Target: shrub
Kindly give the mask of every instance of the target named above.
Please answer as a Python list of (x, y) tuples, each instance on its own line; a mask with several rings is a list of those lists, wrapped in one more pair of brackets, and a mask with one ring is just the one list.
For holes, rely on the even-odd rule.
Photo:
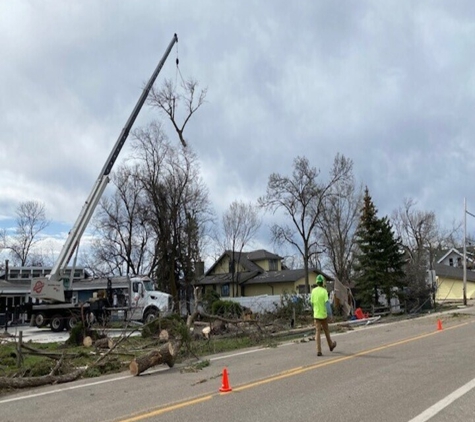
[(222, 300), (218, 300), (212, 303), (212, 314), (224, 317), (239, 318), (242, 316), (243, 311), (242, 307), (239, 303), (231, 301)]
[(220, 297), (218, 293), (214, 290), (207, 290), (203, 296), (202, 300), (203, 306), (206, 312), (212, 312), (212, 307), (213, 303), (220, 300)]

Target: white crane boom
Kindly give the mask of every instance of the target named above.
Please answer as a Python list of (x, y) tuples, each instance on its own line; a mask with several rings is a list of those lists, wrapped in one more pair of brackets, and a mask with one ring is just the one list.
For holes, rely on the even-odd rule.
[[(63, 278), (65, 278), (65, 270), (74, 252), (79, 245), (80, 240), (109, 181), (109, 175), (114, 164), (146, 99), (172, 48), (179, 39), (175, 33), (162, 58), (158, 64), (144, 89), (114, 146), (79, 215), (64, 244), (51, 272), (46, 278), (38, 279), (33, 279), (31, 287), (31, 296), (39, 299), (56, 301), (61, 302), (65, 302)], [(70, 283), (75, 275), (72, 273)]]

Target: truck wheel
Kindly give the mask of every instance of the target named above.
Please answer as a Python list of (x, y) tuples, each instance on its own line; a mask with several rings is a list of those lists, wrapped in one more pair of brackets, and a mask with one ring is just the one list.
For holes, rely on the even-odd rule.
[(72, 328), (78, 324), (79, 320), (79, 318), (75, 315), (73, 315), (68, 318), (66, 323), (66, 327), (68, 331), (72, 330)]
[(65, 322), (63, 316), (59, 314), (56, 314), (51, 318), (50, 325), (52, 331), (55, 332), (59, 332), (63, 331), (65, 326)]
[(36, 327), (41, 328), (47, 325), (48, 321), (45, 314), (41, 312), (35, 315), (34, 324), (35, 322)]
[(158, 310), (154, 309), (152, 309), (147, 311), (144, 317), (144, 323), (147, 324), (158, 318), (159, 314)]

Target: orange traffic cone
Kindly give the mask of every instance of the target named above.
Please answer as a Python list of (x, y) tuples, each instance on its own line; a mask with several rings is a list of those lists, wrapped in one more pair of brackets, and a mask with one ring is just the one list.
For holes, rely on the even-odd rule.
[(443, 330), (442, 323), (443, 322), (439, 319), (438, 318), (437, 325), (437, 330), (439, 331)]
[(222, 380), (222, 387), (218, 390), (221, 392), (231, 392), (232, 390), (232, 389), (229, 384), (228, 373), (226, 368), (223, 369)]

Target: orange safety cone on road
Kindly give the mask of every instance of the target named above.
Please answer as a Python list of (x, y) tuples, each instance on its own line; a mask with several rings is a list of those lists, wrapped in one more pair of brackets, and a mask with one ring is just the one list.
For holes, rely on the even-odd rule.
[(439, 331), (443, 330), (442, 323), (443, 322), (439, 319), (438, 318), (437, 325), (437, 330)]
[(231, 392), (232, 390), (232, 388), (230, 386), (228, 377), (228, 373), (226, 368), (223, 369), (222, 380), (222, 387), (218, 390), (221, 392)]

